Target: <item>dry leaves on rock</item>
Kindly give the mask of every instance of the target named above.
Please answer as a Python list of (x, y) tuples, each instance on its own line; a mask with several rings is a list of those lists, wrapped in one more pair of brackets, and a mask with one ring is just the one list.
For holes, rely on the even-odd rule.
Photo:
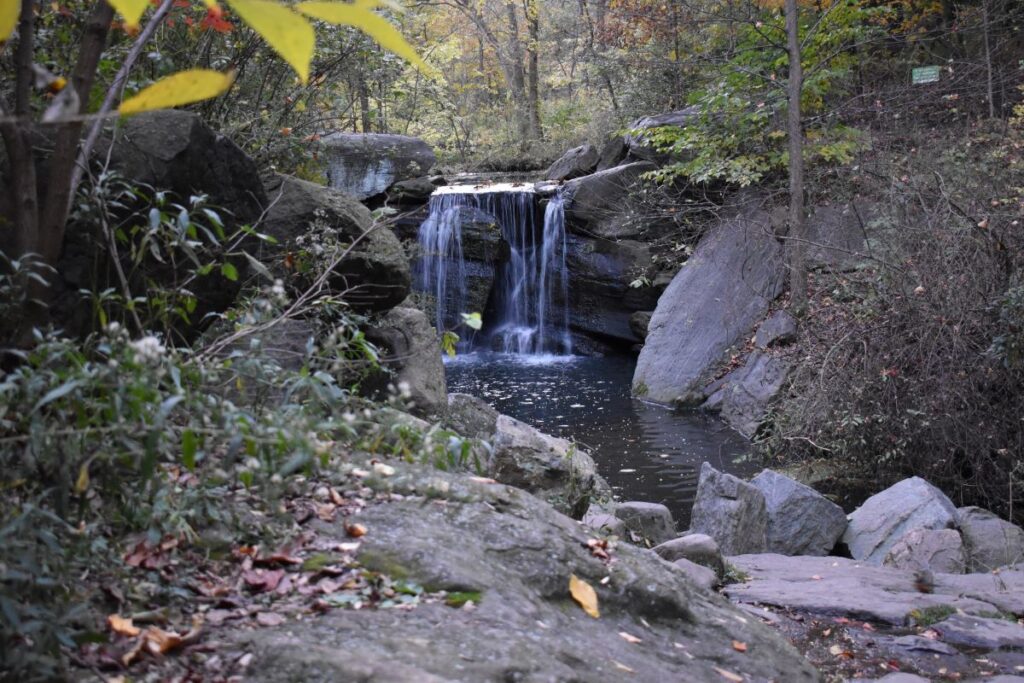
[(184, 634), (171, 631), (166, 631), (157, 627), (150, 627), (141, 633), (134, 647), (122, 657), (122, 662), (126, 667), (144, 653), (159, 657), (181, 647), (198, 641), (202, 631), (203, 619), (200, 615), (195, 615), (193, 619), (192, 628)]

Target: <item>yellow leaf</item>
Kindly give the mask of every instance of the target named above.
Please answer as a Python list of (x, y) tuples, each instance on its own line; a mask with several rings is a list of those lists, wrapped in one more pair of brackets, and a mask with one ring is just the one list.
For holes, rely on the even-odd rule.
[(2, 45), (12, 34), (18, 22), (19, 18), (21, 3), (16, 0), (0, 0), (0, 45)]
[(587, 614), (595, 618), (599, 618), (598, 602), (596, 593), (592, 586), (579, 578), (574, 574), (570, 576), (569, 585), (569, 589), (572, 596)]
[(315, 47), (315, 35), (312, 27), (306, 19), (286, 6), (270, 0), (227, 0), (228, 4), (241, 19), (263, 37), (272, 48), (295, 70), (303, 84), (308, 82), (311, 63)]
[(373, 3), (363, 0), (353, 3), (310, 0), (297, 5), (296, 9), (306, 15), (332, 24), (352, 26), (364, 32), (382, 47), (405, 59), (425, 73), (433, 71), (419, 56), (413, 47), (408, 43), (397, 29), (384, 18), (372, 12)]
[(145, 11), (150, 5), (150, 0), (109, 0), (109, 4), (122, 15), (129, 30), (139, 27), (139, 21)]
[(75, 493), (80, 495), (86, 492), (89, 488), (90, 480), (88, 469), (88, 462), (81, 465), (79, 474), (76, 481), (74, 488)]
[(112, 614), (107, 617), (108, 625), (113, 632), (125, 636), (134, 637), (140, 635), (140, 629), (134, 626), (131, 618), (125, 618), (116, 614)]
[(176, 107), (216, 97), (230, 88), (234, 78), (233, 72), (226, 74), (211, 70), (195, 69), (175, 73), (158, 81), (122, 103), (119, 108), (119, 112), (126, 116), (152, 110)]

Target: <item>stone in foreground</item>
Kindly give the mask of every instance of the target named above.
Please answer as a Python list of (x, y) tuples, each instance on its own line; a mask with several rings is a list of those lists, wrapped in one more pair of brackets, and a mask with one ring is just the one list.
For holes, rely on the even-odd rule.
[(651, 549), (665, 560), (672, 562), (683, 559), (708, 568), (714, 571), (719, 578), (723, 577), (725, 573), (724, 561), (718, 545), (713, 538), (705, 534), (697, 533), (692, 533), (665, 542)]
[(755, 487), (731, 475), (717, 471), (706, 461), (702, 466), (695, 501), (691, 515), (691, 531), (708, 535), (714, 539), (725, 555), (765, 552), (767, 545), (766, 535), (768, 519), (764, 495)]
[(684, 558), (680, 558), (671, 563), (688, 577), (692, 583), (706, 590), (712, 590), (719, 584), (719, 577), (713, 570)]
[(757, 554), (728, 557), (728, 561), (749, 578), (743, 582), (726, 586), (723, 591), (734, 602), (775, 606), (816, 614), (899, 625), (909, 625), (913, 611), (941, 607), (982, 615), (1000, 612), (1019, 616), (1024, 615), (1024, 572), (1009, 570), (998, 574), (934, 574), (933, 593), (920, 593), (915, 586), (914, 572), (874, 566), (846, 558), (832, 557), (795, 557), (772, 554)]
[(963, 614), (955, 614), (931, 627), (939, 633), (943, 641), (965, 647), (987, 649), (1012, 648), (1024, 648), (1024, 626), (1011, 620)]
[[(472, 609), (448, 607), (441, 601), (422, 600), (412, 609), (335, 610), (276, 627), (231, 633), (232, 644), (254, 655), (246, 678), (257, 683), (348, 681), (422, 683), (588, 682), (723, 681), (722, 670), (743, 680), (806, 683), (820, 680), (819, 674), (782, 637), (714, 595), (694, 586), (683, 572), (628, 544), (620, 544), (610, 565), (593, 556), (587, 546), (588, 531), (522, 490), (398, 463), (396, 474), (380, 484), (405, 499), (372, 504), (351, 519), (368, 529), (356, 558), (365, 567), (432, 591), (478, 593)], [(569, 581), (572, 574), (591, 585), (597, 593), (600, 618), (589, 617), (570, 597)], [(348, 542), (342, 524), (314, 523), (322, 536)], [(733, 649), (734, 640), (747, 644), (746, 653)], [(628, 642), (619, 632), (635, 636), (641, 642)]]
[(450, 393), (448, 397), (448, 407), (445, 417), (446, 423), (457, 433), (463, 436), (488, 440), (492, 437), (495, 431), (499, 414), (492, 406), (478, 397), (462, 393)]
[(637, 361), (632, 388), (634, 395), (662, 404), (671, 404), (701, 387), (701, 380), (734, 344), (748, 338), (751, 330), (766, 315), (769, 304), (782, 290), (785, 271), (782, 249), (772, 233), (768, 215), (753, 202), (712, 228), (660, 298), (649, 324), (644, 346)]
[(916, 570), (926, 570), (945, 573), (964, 573), (966, 569), (966, 561), (962, 539), (959, 533), (952, 529), (915, 529), (909, 532), (894, 545), (885, 558), (883, 565), (899, 569)]
[(766, 469), (750, 481), (751, 485), (760, 490), (764, 496), (768, 518), (767, 527), (767, 548), (769, 552), (787, 555), (828, 555), (845, 530), (847, 524), (846, 515), (840, 507), (809, 487), (781, 474)]
[(1024, 563), (1024, 529), (1000, 518), (988, 510), (972, 506), (958, 509), (959, 525), (969, 559), (969, 570), (973, 572), (990, 571), (1000, 567)]
[(488, 469), (491, 476), (503, 483), (522, 488), (553, 505), (560, 511), (577, 519), (581, 518), (589, 505), (592, 496), (601, 491), (603, 483), (590, 456), (566, 440), (548, 435), (518, 420), (501, 414), (497, 419), (493, 443), (494, 450)]
[(871, 497), (848, 517), (849, 524), (841, 540), (848, 546), (852, 558), (880, 565), (894, 545), (908, 532), (915, 529), (938, 529), (954, 527), (957, 519), (957, 511), (951, 501), (938, 489), (920, 477), (914, 477), (902, 481)]
[(614, 515), (625, 524), (626, 529), (637, 537), (637, 541), (642, 544), (657, 545), (675, 537), (677, 534), (671, 513), (666, 506), (656, 503), (632, 501), (616, 504)]

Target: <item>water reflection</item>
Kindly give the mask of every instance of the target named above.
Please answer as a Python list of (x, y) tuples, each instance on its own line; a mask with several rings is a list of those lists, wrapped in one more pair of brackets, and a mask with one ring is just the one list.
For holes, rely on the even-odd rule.
[(552, 434), (574, 439), (592, 454), (600, 471), (621, 499), (660, 502), (671, 508), (680, 530), (687, 528), (701, 463), (706, 460), (719, 469), (742, 475), (752, 474), (755, 466), (735, 461), (750, 450), (746, 441), (715, 418), (697, 414), (680, 414), (630, 398), (629, 391), (635, 360), (626, 357), (526, 356), (471, 352), (447, 362), (448, 390), (481, 396), (501, 412), (517, 418)]

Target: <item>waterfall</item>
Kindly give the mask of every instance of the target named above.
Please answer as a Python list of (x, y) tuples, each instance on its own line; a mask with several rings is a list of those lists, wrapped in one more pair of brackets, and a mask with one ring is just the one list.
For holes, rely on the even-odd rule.
[[(437, 330), (452, 330), (461, 323), (460, 313), (479, 312), (484, 314), (484, 334), (460, 345), (464, 351), (476, 345), (512, 354), (571, 353), (571, 340), (568, 330), (568, 279), (566, 267), (566, 232), (562, 197), (558, 193), (550, 199), (540, 220), (538, 197), (531, 186), (494, 186), (479, 190), (469, 186), (441, 188), (431, 196), (428, 216), (419, 229), (420, 258), (416, 270), (416, 288), (432, 296)], [(507, 259), (494, 257), (498, 250), (490, 241), (507, 243)], [(484, 289), (471, 303), (470, 282)], [(480, 225), (496, 225), (494, 236), (480, 229)], [(470, 311), (474, 306), (488, 310)]]

